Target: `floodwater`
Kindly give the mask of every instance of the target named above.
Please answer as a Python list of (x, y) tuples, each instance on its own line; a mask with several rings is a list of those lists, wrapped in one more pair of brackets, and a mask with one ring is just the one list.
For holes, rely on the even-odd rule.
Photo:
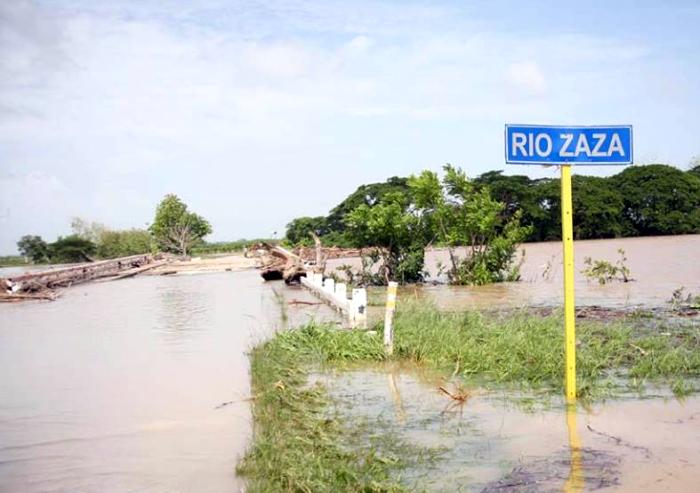
[[(307, 305), (316, 301), (305, 289), (285, 287), (282, 283), (263, 283), (257, 271), (210, 274), (138, 277), (121, 281), (87, 284), (65, 290), (58, 301), (0, 305), (0, 492), (166, 492), (191, 491), (238, 492), (243, 484), (235, 475), (235, 464), (244, 451), (251, 433), (247, 350), (282, 327), (299, 325), (311, 318), (322, 321), (335, 320), (335, 315), (326, 305)], [(621, 461), (613, 469), (624, 486), (647, 488), (659, 479), (669, 491), (682, 491), (688, 477), (700, 478), (697, 466), (700, 420), (698, 399), (683, 402), (667, 401), (614, 402), (587, 412), (579, 410), (579, 430), (583, 444), (604, 451), (610, 440), (583, 428), (584, 422), (652, 450), (654, 462), (636, 462), (616, 445), (609, 453)], [(629, 305), (661, 305), (682, 285), (688, 292), (700, 293), (700, 235), (691, 236), (576, 242), (576, 271), (582, 270), (584, 256), (615, 261), (618, 247), (625, 249), (634, 283), (599, 286), (576, 274), (578, 304)], [(531, 468), (565, 448), (566, 429), (562, 412), (523, 413), (489, 398), (471, 400), (464, 409), (482, 432), (467, 443), (460, 469), (483, 486), (502, 477), (520, 460)], [(561, 302), (560, 243), (527, 244), (521, 282), (482, 287), (428, 286), (403, 290), (401, 296), (427, 297), (447, 308), (532, 304), (555, 305)], [(418, 406), (415, 416), (433, 419), (445, 398), (409, 378), (400, 377), (398, 384), (410, 424), (411, 406)], [(369, 377), (354, 380), (366, 383), (366, 398), (387, 391), (386, 375), (377, 383)], [(431, 251), (427, 255), (427, 267), (435, 273), (435, 263), (445, 251)], [(432, 442), (433, 436), (414, 422), (414, 435)]]
[(461, 404), (438, 392), (438, 385), (418, 376), (387, 368), (383, 371), (350, 371), (320, 378), (338, 401), (341, 413), (397, 433), (400, 438), (413, 446), (438, 450), (438, 461), (415, 464), (404, 476), (404, 483), (417, 490), (460, 492), (483, 491), (487, 492), (556, 491), (571, 492), (590, 491), (605, 487), (606, 491), (679, 492), (697, 491), (700, 473), (700, 396), (682, 401), (658, 395), (652, 398), (614, 400), (586, 409), (580, 406), (568, 413), (560, 401), (527, 411), (503, 394), (480, 392), (477, 388), (465, 403)]
[[(575, 241), (575, 288), (577, 305), (598, 305), (617, 308), (630, 307), (650, 307), (663, 306), (671, 297), (674, 290), (683, 287), (686, 293), (700, 294), (700, 235), (675, 236)], [(521, 269), (521, 281), (516, 283), (501, 283), (483, 286), (435, 286), (409, 287), (400, 291), (399, 296), (412, 296), (422, 299), (431, 299), (442, 309), (487, 308), (533, 306), (554, 306), (563, 303), (563, 290), (562, 247), (561, 242), (545, 242), (521, 245), (525, 253)], [(630, 269), (631, 283), (616, 282), (601, 285), (596, 281), (590, 281), (580, 272), (586, 268), (584, 261), (587, 256), (595, 260), (605, 260), (614, 263), (620, 259), (619, 249), (624, 250), (626, 258), (625, 265)], [(426, 269), (430, 274), (430, 279), (439, 279), (437, 264), (441, 261), (444, 265), (450, 260), (445, 249), (433, 249), (426, 252)], [(355, 263), (348, 259), (338, 259), (328, 266), (334, 268), (345, 263)]]
[[(249, 403), (245, 400), (250, 396), (247, 350), (284, 324), (273, 290), (285, 291), (278, 283), (263, 283), (257, 271), (181, 276), (145, 276), (113, 282), (88, 284), (65, 290), (59, 301), (0, 305), (0, 492), (231, 492), (240, 492), (241, 482), (235, 476), (236, 461), (244, 453), (251, 430)], [(287, 311), (287, 323), (298, 324), (310, 315), (308, 305), (303, 311), (292, 305)], [(286, 290), (288, 296), (312, 302), (307, 292)], [(318, 319), (324, 318), (323, 307), (315, 307)]]

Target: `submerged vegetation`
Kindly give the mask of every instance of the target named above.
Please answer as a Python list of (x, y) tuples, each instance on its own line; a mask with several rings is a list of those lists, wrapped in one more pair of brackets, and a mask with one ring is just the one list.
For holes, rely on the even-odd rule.
[[(564, 375), (563, 333), (559, 315), (541, 317), (526, 313), (492, 315), (474, 312), (445, 313), (433, 308), (407, 304), (396, 314), (394, 354), (390, 357), (384, 352), (380, 326), (377, 331), (347, 331), (312, 324), (300, 329), (278, 333), (273, 339), (255, 348), (252, 355), (255, 431), (253, 444), (238, 470), (248, 478), (250, 492), (301, 491), (402, 491), (401, 474), (406, 454), (393, 454), (382, 429), (360, 437), (357, 423), (346, 423), (342, 415), (335, 413), (333, 404), (322, 386), (309, 384), (308, 378), (311, 371), (395, 361), (405, 367), (428, 369), (464, 388), (508, 389), (562, 394)], [(678, 396), (699, 390), (694, 385), (700, 375), (700, 333), (681, 327), (648, 329), (640, 319), (632, 318), (610, 324), (595, 322), (580, 323), (578, 330), (578, 360), (579, 394), (581, 398), (592, 399), (643, 389), (644, 383), (665, 384)]]
[(398, 492), (404, 490), (390, 477), (403, 466), (397, 457), (384, 449), (381, 443), (359, 443), (356, 439), (358, 430), (347, 428), (340, 418), (331, 412), (329, 398), (321, 386), (308, 386), (308, 370), (313, 363), (329, 357), (348, 358), (378, 358), (382, 351), (366, 334), (358, 332), (338, 332), (309, 326), (300, 331), (280, 333), (273, 339), (254, 349), (251, 358), (252, 385), (254, 393), (254, 441), (244, 460), (239, 464), (238, 472), (248, 478), (249, 492), (373, 492)]
[(694, 294), (686, 291), (684, 287), (681, 287), (673, 291), (672, 295), (668, 302), (675, 310), (691, 309), (692, 310), (700, 310), (700, 295)]
[[(361, 203), (344, 215), (345, 237), (355, 247), (378, 247), (369, 257), (363, 260), (363, 269), (358, 275), (369, 280), (369, 284), (387, 284), (391, 279), (403, 283), (423, 280), (424, 274), (424, 253), (427, 246), (437, 244), (448, 248), (450, 263), (446, 271), (450, 283), (476, 285), (518, 279), (518, 266), (512, 264), (517, 245), (527, 237), (531, 228), (520, 225), (520, 213), (504, 217), (505, 204), (492, 198), (487, 187), (479, 187), (460, 169), (447, 164), (442, 179), (435, 173), (427, 170), (407, 180), (405, 193), (392, 189), (383, 193), (372, 203)], [(456, 253), (459, 246), (469, 246), (469, 254), (462, 257)], [(293, 224), (292, 229), (296, 236), (298, 224)], [(374, 278), (366, 274), (377, 271)]]
[[(450, 165), (446, 165), (444, 177), (441, 182), (435, 172), (423, 171), (420, 176), (410, 178), (409, 182), (415, 201), (416, 210), (427, 226), (430, 238), (447, 247), (450, 261), (447, 273), (450, 284), (478, 285), (519, 279), (519, 265), (513, 265), (513, 258), (518, 244), (522, 242), (530, 232), (532, 228), (521, 226), (521, 213), (517, 212), (506, 219), (502, 215), (506, 205), (492, 198), (487, 187), (476, 187), (463, 171)], [(470, 247), (469, 254), (461, 258), (456, 252), (456, 247), (465, 245)]]
[[(447, 373), (466, 378), (475, 378), (480, 385), (508, 384), (523, 388), (539, 387), (558, 392), (564, 388), (564, 337), (559, 316), (538, 317), (525, 313), (499, 317), (490, 316), (474, 312), (458, 313), (446, 313), (435, 310), (408, 306), (398, 312), (395, 322), (395, 353), (397, 357), (407, 359), (417, 364), (426, 364)], [(607, 387), (610, 379), (635, 379), (669, 383), (679, 377), (700, 378), (700, 335), (694, 330), (674, 328), (665, 333), (642, 328), (633, 321), (622, 320), (614, 323), (586, 322), (577, 327), (578, 362), (577, 373), (581, 383), (579, 389), (580, 397), (595, 396), (602, 387)]]
[(589, 280), (595, 280), (602, 285), (613, 281), (630, 282), (630, 270), (626, 264), (627, 258), (623, 249), (618, 249), (618, 253), (620, 257), (614, 264), (606, 260), (595, 260), (590, 257), (585, 257), (584, 262), (587, 268), (581, 271)]

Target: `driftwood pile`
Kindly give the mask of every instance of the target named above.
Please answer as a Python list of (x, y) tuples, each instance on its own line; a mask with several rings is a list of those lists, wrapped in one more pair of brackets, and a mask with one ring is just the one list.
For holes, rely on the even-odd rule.
[(24, 274), (0, 279), (0, 302), (17, 301), (32, 299), (54, 300), (58, 295), (55, 289), (104, 278), (121, 279), (133, 276), (165, 264), (170, 260), (160, 257), (155, 257), (150, 254), (143, 254), (95, 262), (86, 263), (68, 267)]
[(301, 277), (305, 277), (307, 270), (323, 274), (328, 257), (318, 237), (312, 233), (316, 245), (313, 252), (305, 251), (306, 255), (301, 255), (288, 250), (278, 245), (271, 245), (267, 243), (259, 243), (246, 251), (246, 256), (255, 256), (261, 258), (262, 268), (261, 275), (265, 281), (284, 280), (286, 284), (298, 283)]
[[(323, 254), (326, 259), (333, 259), (357, 257), (361, 257), (363, 254), (363, 249), (353, 248), (329, 247), (323, 247), (322, 250)], [(297, 247), (292, 251), (301, 258), (308, 259), (315, 258), (316, 252), (316, 247)]]
[(261, 275), (265, 281), (280, 280), (284, 280), (287, 284), (298, 282), (300, 277), (304, 276), (307, 269), (311, 268), (308, 262), (306, 262), (299, 256), (280, 246), (263, 243), (256, 246), (253, 255), (259, 257), (262, 263), (262, 270)]

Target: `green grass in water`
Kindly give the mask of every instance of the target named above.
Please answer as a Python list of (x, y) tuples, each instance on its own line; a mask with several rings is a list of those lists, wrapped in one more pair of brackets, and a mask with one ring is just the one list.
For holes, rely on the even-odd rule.
[[(400, 492), (405, 490), (391, 478), (392, 473), (402, 469), (402, 464), (396, 455), (384, 453), (381, 448), (368, 443), (357, 444), (354, 434), (358, 431), (346, 428), (338, 417), (331, 413), (327, 395), (321, 386), (308, 386), (306, 371), (321, 354), (329, 358), (351, 359), (361, 355), (367, 358), (380, 357), (382, 350), (363, 332), (339, 332), (331, 329), (309, 326), (301, 330), (280, 333), (274, 339), (255, 348), (251, 355), (252, 386), (254, 393), (254, 441), (244, 460), (239, 464), (238, 472), (248, 478), (248, 492), (306, 492), (310, 493), (339, 492)], [(366, 347), (368, 342), (373, 349), (365, 353), (361, 348)]]
[[(377, 448), (353, 439), (353, 431), (337, 416), (332, 416), (329, 399), (322, 387), (307, 385), (307, 371), (312, 368), (383, 362), (388, 359), (382, 345), (381, 331), (375, 334), (310, 325), (298, 330), (282, 332), (253, 350), (251, 359), (255, 430), (254, 443), (238, 470), (249, 479), (249, 492), (392, 492), (404, 490), (396, 480), (405, 464), (394, 456), (384, 454)], [(395, 317), (395, 349), (392, 359), (432, 369), (447, 376), (455, 375), (467, 379), (476, 378), (485, 384), (524, 388), (542, 388), (561, 394), (564, 382), (564, 344), (561, 318), (556, 316), (542, 318), (522, 313), (499, 317), (474, 313), (445, 313), (432, 308), (403, 305)], [(686, 380), (700, 376), (700, 335), (698, 329), (681, 329), (665, 333), (639, 329), (625, 321), (610, 323), (580, 323), (577, 329), (579, 393), (581, 397), (595, 397), (612, 373), (629, 382), (630, 387), (639, 387), (644, 380), (659, 380), (667, 383), (678, 396), (698, 390)]]
[[(564, 385), (564, 334), (561, 318), (556, 316), (542, 318), (523, 313), (500, 317), (488, 316), (475, 312), (447, 313), (436, 310), (408, 306), (397, 313), (395, 324), (395, 357), (434, 367), (441, 371), (463, 376), (476, 376), (487, 382), (510, 384), (522, 387), (545, 387), (561, 392)], [(577, 327), (577, 373), (580, 397), (593, 390), (611, 373), (635, 379), (663, 380), (685, 376), (695, 378), (700, 376), (700, 331), (689, 329), (678, 330), (665, 335), (635, 328), (630, 322), (619, 321), (611, 323), (593, 322), (579, 323)]]

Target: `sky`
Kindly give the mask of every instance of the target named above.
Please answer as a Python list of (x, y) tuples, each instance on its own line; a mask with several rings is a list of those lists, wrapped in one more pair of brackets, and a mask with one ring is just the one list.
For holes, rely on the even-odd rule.
[[(633, 124), (636, 164), (663, 162), (683, 168), (700, 152), (700, 1), (463, 1), (459, 2), (262, 0), (258, 1), (31, 1), (1, 0), (0, 5), (0, 254), (12, 254), (21, 235), (38, 234), (48, 241), (70, 233), (70, 218), (79, 217), (115, 228), (144, 227), (152, 218), (159, 199), (173, 192), (213, 224), (212, 241), (283, 235), (285, 225), (296, 216), (323, 215), (359, 185), (456, 164), (473, 176), (494, 169), (536, 177), (557, 176), (557, 169), (503, 164), (504, 123), (565, 124)], [(605, 176), (620, 171), (619, 167), (586, 167), (574, 171)]]

